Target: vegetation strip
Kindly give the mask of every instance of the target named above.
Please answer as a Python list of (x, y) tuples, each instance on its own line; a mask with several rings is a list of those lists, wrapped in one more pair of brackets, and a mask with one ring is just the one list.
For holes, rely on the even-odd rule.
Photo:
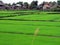
[[(15, 17), (15, 16), (31, 15), (31, 14), (27, 14), (27, 13), (15, 13), (15, 14), (12, 14), (7, 16), (0, 16), (0, 18), (5, 18), (5, 17)], [(33, 13), (32, 14), (33, 14)]]
[(60, 26), (50, 25), (40, 25), (28, 24), (24, 24), (22, 25), (26, 25), (30, 26), (28, 25), (35, 26), (43, 26), (54, 27), (60, 27)]
[[(60, 27), (60, 24), (59, 26), (57, 25), (43, 25), (37, 24), (39, 25), (31, 24), (21, 24), (19, 25), (23, 25), (34, 26), (42, 26), (53, 27)], [(13, 25), (18, 25), (20, 24), (8, 23), (0, 23), (0, 24), (4, 24)]]
[(46, 13), (49, 14), (60, 14), (60, 12), (55, 12), (53, 13)]
[[(0, 31), (0, 33), (6, 33), (15, 34), (19, 34), (30, 35), (35, 35), (33, 33), (29, 33), (17, 32), (10, 32), (4, 31)], [(36, 35), (39, 36), (44, 36), (51, 37), (55, 37), (60, 38), (60, 36), (52, 35), (40, 34)]]
[(21, 21), (37, 21), (48, 22), (60, 22), (60, 21), (54, 20), (33, 20), (21, 19), (0, 19), (1, 20), (10, 20)]

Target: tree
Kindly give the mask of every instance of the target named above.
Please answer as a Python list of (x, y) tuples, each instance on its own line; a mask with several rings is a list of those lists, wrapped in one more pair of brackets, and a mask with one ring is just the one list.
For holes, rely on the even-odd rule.
[(53, 6), (58, 3), (54, 2), (56, 1), (52, 2)]
[(60, 5), (60, 0), (57, 1), (58, 5)]
[(37, 9), (38, 3), (38, 1), (32, 1), (30, 5), (30, 8), (33, 9)]
[(43, 7), (46, 2), (44, 1), (43, 1), (42, 4)]
[(60, 13), (60, 0), (58, 0), (57, 3), (58, 5), (56, 11), (59, 11)]
[(24, 8), (27, 9), (28, 9), (29, 5), (28, 2), (24, 2)]
[(16, 6), (16, 4), (14, 3), (11, 5)]
[(21, 5), (21, 9), (23, 6), (23, 2), (17, 2), (17, 4)]

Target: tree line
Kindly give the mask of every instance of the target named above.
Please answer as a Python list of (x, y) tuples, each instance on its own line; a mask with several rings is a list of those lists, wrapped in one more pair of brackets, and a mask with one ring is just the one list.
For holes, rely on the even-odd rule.
[[(28, 2), (22, 2), (20, 1), (16, 3), (11, 4), (9, 3), (10, 4), (4, 3), (2, 1), (0, 1), (0, 9), (3, 9), (10, 10), (8, 9), (12, 10), (10, 9), (15, 10), (27, 9), (34, 10), (32, 9), (37, 10), (49, 10), (56, 9), (58, 6), (60, 8), (57, 4), (58, 4), (58, 3), (54, 1), (55, 2), (45, 2), (45, 1), (40, 4), (38, 4), (38, 1), (33, 1), (29, 4)], [(4, 7), (6, 8), (1, 8)], [(59, 4), (60, 4), (60, 3), (59, 2)], [(1, 3), (1, 2), (2, 2), (2, 3)], [(3, 5), (2, 4), (3, 3)]]

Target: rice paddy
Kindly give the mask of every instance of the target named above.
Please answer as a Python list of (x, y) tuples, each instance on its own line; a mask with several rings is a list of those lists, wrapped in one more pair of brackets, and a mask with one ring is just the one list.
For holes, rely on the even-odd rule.
[(32, 43), (35, 45), (60, 45), (60, 14), (47, 14), (50, 12), (44, 12), (36, 11), (38, 12), (34, 11), (3, 11), (1, 12), (0, 10), (0, 45), (33, 45), (31, 44), (33, 39), (35, 30), (38, 28), (39, 28), (39, 31), (36, 37), (35, 38), (34, 42)]

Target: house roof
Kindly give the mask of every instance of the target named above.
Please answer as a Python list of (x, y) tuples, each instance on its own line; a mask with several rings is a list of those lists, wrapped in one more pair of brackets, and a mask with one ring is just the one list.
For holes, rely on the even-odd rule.
[(4, 5), (5, 4), (1, 1), (0, 0), (0, 5)]
[(20, 4), (16, 4), (16, 6), (22, 6)]

